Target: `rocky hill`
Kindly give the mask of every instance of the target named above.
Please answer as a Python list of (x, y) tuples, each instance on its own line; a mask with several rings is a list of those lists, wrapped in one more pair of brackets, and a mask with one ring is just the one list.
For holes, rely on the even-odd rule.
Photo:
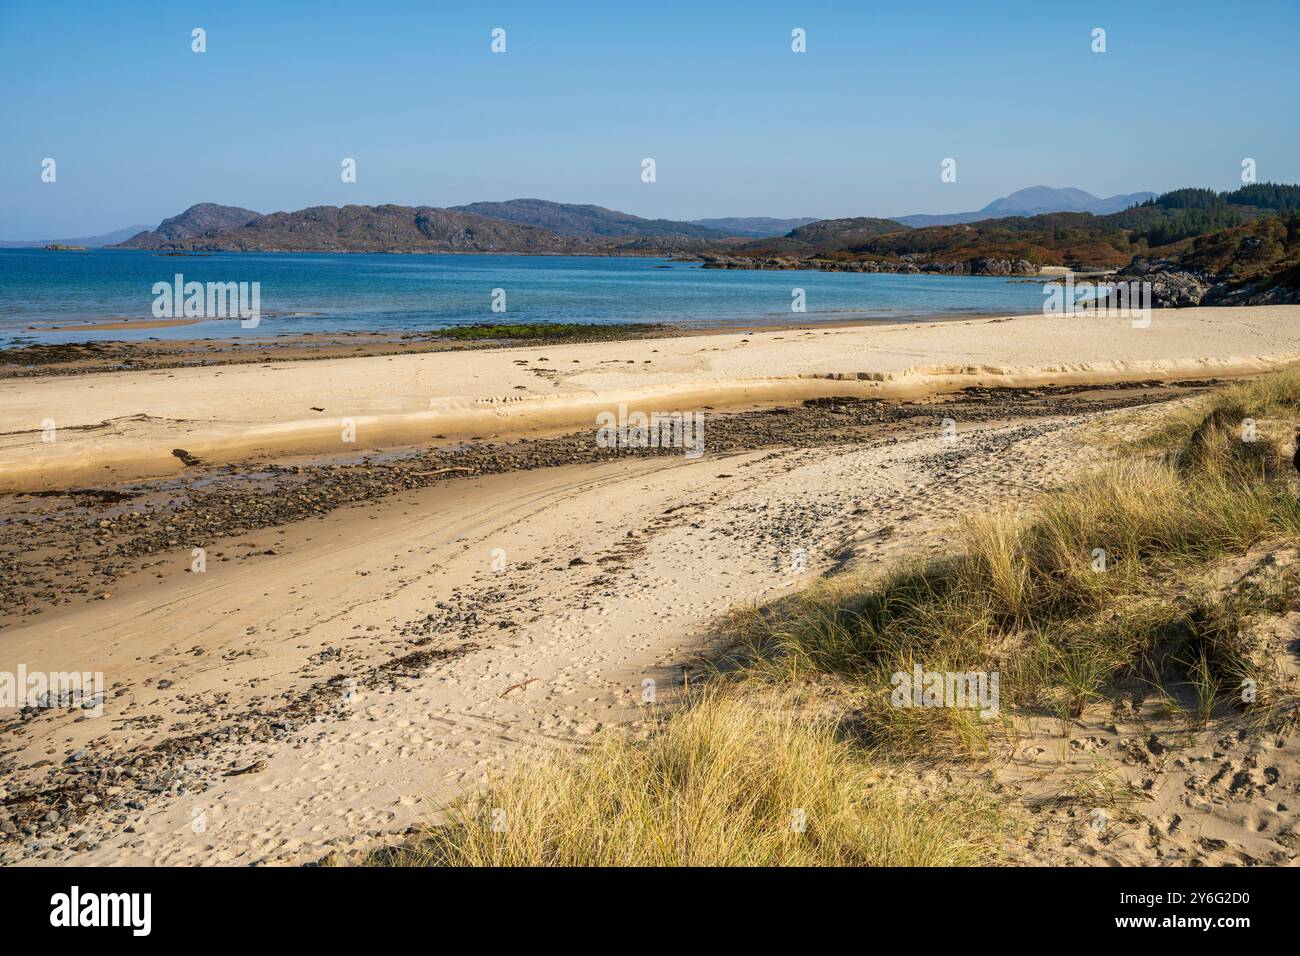
[(163, 220), (155, 230), (142, 232), (121, 243), (120, 248), (162, 248), (165, 243), (193, 238), (237, 228), (259, 217), (260, 213), (243, 208), (209, 203), (200, 203), (190, 207), (178, 215)]
[(581, 245), (539, 227), (523, 226), (435, 207), (375, 206), (351, 205), (342, 207), (322, 206), (267, 215), (255, 214), (234, 227), (209, 229), (196, 234), (168, 236), (163, 228), (174, 220), (167, 220), (158, 230), (134, 238), (123, 247), (173, 250), (365, 252), (545, 252), (580, 251)]
[(794, 229), (786, 235), (789, 239), (828, 249), (838, 247), (847, 247), (883, 235), (905, 232), (910, 228), (894, 220), (864, 217), (821, 220)]
[(1121, 272), (1121, 278), (1151, 281), (1156, 306), (1229, 305), (1252, 305), (1300, 303), (1300, 214), (1286, 217), (1273, 217), (1226, 229), (1194, 239), (1183, 253), (1168, 258), (1156, 259), (1140, 256)]
[(648, 219), (594, 205), (568, 204), (536, 199), (518, 199), (502, 202), (479, 202), (451, 208), (455, 212), (479, 216), (515, 224), (543, 228), (561, 237), (576, 238), (644, 237), (726, 238), (730, 233), (694, 223), (660, 219)]

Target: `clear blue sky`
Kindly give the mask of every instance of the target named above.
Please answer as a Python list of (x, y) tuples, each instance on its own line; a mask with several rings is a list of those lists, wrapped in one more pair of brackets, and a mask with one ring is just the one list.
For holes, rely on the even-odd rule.
[[(1257, 159), (1260, 180), (1300, 182), (1300, 1), (1057, 4), (1032, 2), (803, 3), (733, 2), (568, 3), (334, 2), (87, 2), (0, 0), (0, 239), (79, 236), (159, 220), (201, 200), (238, 205), (266, 212), (318, 204), (381, 203), (442, 205), (525, 196), (605, 205), (641, 215), (674, 218), (744, 215), (831, 217), (961, 211), (1028, 185), (1076, 186), (1100, 195), (1192, 185), (1235, 188), (1243, 156)], [(945, 156), (958, 159), (956, 183), (940, 183), (939, 164)], [(495, 56), (488, 48), (493, 27), (507, 30), (507, 53)], [(358, 182), (340, 182), (341, 158), (357, 158)], [(641, 183), (641, 158), (656, 158), (658, 182)], [(190, 52), (192, 28), (207, 29), (207, 53)], [(1092, 28), (1107, 29), (1107, 53), (1090, 52)], [(791, 53), (790, 31), (806, 29), (808, 53)], [(57, 184), (40, 182), (44, 157), (57, 159)]]

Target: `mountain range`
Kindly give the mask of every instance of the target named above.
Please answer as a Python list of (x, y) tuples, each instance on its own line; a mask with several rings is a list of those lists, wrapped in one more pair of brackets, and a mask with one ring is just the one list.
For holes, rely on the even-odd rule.
[(1029, 216), (1059, 212), (1084, 212), (1100, 215), (1115, 213), (1155, 198), (1157, 194), (1150, 192), (1139, 192), (1100, 198), (1080, 189), (1032, 186), (992, 201), (978, 211), (935, 215), (920, 214), (895, 217), (896, 221), (912, 227), (959, 224), (1012, 216)]
[[(1035, 275), (1042, 266), (1066, 266), (1079, 271), (1127, 268), (1141, 260), (1199, 262), (1190, 255), (1202, 248), (1226, 249), (1213, 259), (1220, 274), (1230, 271), (1223, 263), (1251, 261), (1251, 282), (1290, 272), (1300, 224), (1300, 187), (1263, 183), (1224, 193), (1191, 187), (1162, 194), (1137, 193), (1100, 200), (1082, 191), (1032, 187), (990, 204), (981, 212), (1010, 212), (1014, 214), (957, 222), (912, 225), (892, 219), (857, 217), (803, 222), (776, 236), (767, 233), (789, 223), (781, 220), (711, 220), (724, 226), (640, 217), (598, 206), (525, 199), (443, 208), (424, 206), (324, 206), (267, 214), (239, 207), (200, 203), (119, 244), (120, 248), (171, 251), (198, 250), (423, 253), (449, 252), (584, 255), (652, 255), (694, 259), (711, 268), (772, 269), (1008, 275)], [(1119, 209), (1113, 212), (1071, 211), (1033, 212), (1047, 204)], [(1263, 231), (1251, 231), (1263, 219), (1275, 223)], [(739, 226), (764, 235), (736, 235)]]
[[(4, 243), (9, 246), (41, 246), (52, 241), (94, 247), (118, 244), (125, 248), (167, 248), (237, 230), (243, 248), (276, 248), (319, 231), (332, 221), (344, 231), (330, 239), (321, 235), (322, 248), (368, 250), (387, 236), (409, 251), (427, 251), (440, 230), (429, 225), (436, 214), (458, 214), (485, 220), (477, 236), (459, 233), (474, 221), (446, 219), (440, 232), (451, 248), (497, 249), (519, 241), (525, 251), (537, 248), (540, 237), (505, 233), (494, 223), (543, 229), (559, 240), (578, 240), (578, 246), (611, 242), (634, 249), (648, 247), (653, 239), (677, 249), (693, 246), (691, 240), (762, 239), (785, 237), (801, 240), (812, 237), (798, 231), (819, 222), (855, 223), (875, 234), (897, 228), (964, 223), (1015, 215), (1036, 215), (1053, 212), (1087, 212), (1103, 216), (1151, 199), (1155, 193), (1141, 192), (1100, 199), (1080, 189), (1034, 186), (992, 201), (978, 212), (905, 216), (892, 219), (819, 220), (814, 218), (731, 217), (684, 221), (649, 219), (595, 205), (528, 199), (472, 203), (434, 212), (436, 207), (368, 207), (385, 211), (374, 215), (387, 220), (367, 236), (354, 212), (341, 216), (324, 211), (335, 207), (314, 207), (294, 213), (275, 213), (280, 218), (252, 226), (263, 214), (240, 207), (201, 203), (163, 221), (153, 230), (141, 226), (93, 238)], [(408, 216), (411, 228), (394, 229), (393, 213), (396, 209), (421, 210)], [(288, 217), (302, 217), (295, 226)]]

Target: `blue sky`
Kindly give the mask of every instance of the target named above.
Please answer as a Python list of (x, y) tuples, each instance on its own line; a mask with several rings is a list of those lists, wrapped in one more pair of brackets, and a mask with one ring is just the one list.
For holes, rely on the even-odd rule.
[[(961, 211), (1028, 185), (1076, 186), (1100, 195), (1192, 185), (1234, 188), (1244, 156), (1256, 159), (1260, 180), (1300, 182), (1300, 2), (1086, 3), (683, 3), (297, 2), (130, 3), (0, 0), (0, 239), (85, 235), (157, 220), (203, 200), (269, 211), (321, 204), (376, 203), (443, 205), (526, 196), (603, 205), (646, 216), (677, 218), (742, 215), (831, 217)], [(357, 159), (357, 183), (340, 182), (343, 157)], [(1090, 52), (1092, 28), (1107, 30), (1107, 53)], [(507, 53), (490, 52), (492, 28), (506, 29)], [(943, 158), (957, 159), (957, 182), (939, 181)], [(207, 53), (190, 52), (194, 27), (207, 30)], [(44, 157), (57, 159), (57, 183), (39, 179)], [(807, 53), (791, 53), (790, 31), (807, 31)], [(642, 158), (656, 159), (657, 182), (640, 181)]]

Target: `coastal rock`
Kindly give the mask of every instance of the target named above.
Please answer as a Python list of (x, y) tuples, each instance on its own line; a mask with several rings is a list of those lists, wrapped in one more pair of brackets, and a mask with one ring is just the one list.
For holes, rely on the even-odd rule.
[(1210, 283), (1195, 273), (1178, 269), (1171, 260), (1152, 260), (1139, 256), (1127, 267), (1116, 274), (1119, 280), (1149, 282), (1151, 286), (1151, 305), (1157, 308), (1180, 308), (1200, 305), (1211, 287)]
[(1023, 259), (1015, 262), (1009, 259), (989, 257), (976, 257), (968, 260), (968, 272), (972, 275), (1008, 276), (1013, 274), (1034, 271), (1027, 261)]
[(1146, 275), (1143, 280), (1151, 282), (1151, 295), (1153, 308), (1176, 308), (1200, 305), (1209, 288), (1208, 284), (1195, 274), (1188, 272), (1154, 272)]
[(1222, 276), (1205, 277), (1192, 272), (1158, 268), (1166, 263), (1135, 260), (1134, 265), (1120, 273), (1121, 278), (1151, 282), (1152, 306), (1160, 308), (1175, 308), (1197, 306), (1250, 306), (1300, 303), (1300, 288), (1290, 287), (1280, 283), (1256, 282), (1241, 283)]
[(1207, 306), (1245, 306), (1291, 304), (1300, 304), (1300, 287), (1289, 287), (1283, 284), (1249, 283), (1235, 285), (1229, 282), (1216, 282), (1206, 293), (1199, 304)]
[(705, 252), (699, 257), (703, 268), (721, 269), (776, 270), (815, 270), (832, 272), (908, 274), (981, 275), (1005, 276), (1020, 275), (1036, 275), (1039, 269), (1027, 260), (990, 257), (978, 257), (963, 261), (928, 260), (914, 255), (903, 256), (899, 261), (866, 258), (860, 259), (841, 259), (808, 257), (802, 258), (775, 256), (736, 256)]

